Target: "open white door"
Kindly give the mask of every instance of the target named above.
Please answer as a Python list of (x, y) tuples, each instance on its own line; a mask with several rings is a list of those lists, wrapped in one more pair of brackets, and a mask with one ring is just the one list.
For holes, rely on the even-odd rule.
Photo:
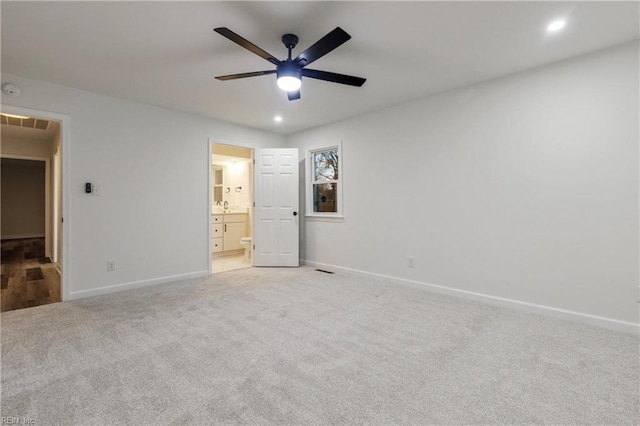
[(254, 172), (254, 226), (253, 239), (254, 243), (253, 260), (253, 266), (271, 266), (294, 267), (299, 266), (299, 234), (298, 149), (255, 149), (254, 156), (255, 163)]

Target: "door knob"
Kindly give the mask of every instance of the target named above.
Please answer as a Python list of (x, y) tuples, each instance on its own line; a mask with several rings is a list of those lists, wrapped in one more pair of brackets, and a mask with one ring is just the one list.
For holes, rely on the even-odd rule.
[(294, 211), (293, 214), (295, 216), (297, 216), (298, 213)]

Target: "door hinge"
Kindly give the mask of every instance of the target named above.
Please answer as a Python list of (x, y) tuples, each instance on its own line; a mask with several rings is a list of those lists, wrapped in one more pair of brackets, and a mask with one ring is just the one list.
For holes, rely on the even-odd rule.
[(255, 250), (255, 243), (253, 246), (253, 250)]
[(253, 206), (255, 209), (255, 202), (253, 202)]
[(253, 165), (257, 164), (255, 163), (255, 159), (253, 159)]
[(64, 221), (64, 219), (62, 216), (61, 218), (61, 223), (65, 222)]

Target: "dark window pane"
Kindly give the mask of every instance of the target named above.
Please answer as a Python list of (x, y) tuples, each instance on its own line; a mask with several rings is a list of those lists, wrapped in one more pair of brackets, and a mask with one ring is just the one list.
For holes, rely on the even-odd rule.
[(337, 213), (337, 195), (336, 184), (330, 183), (328, 184), (317, 184), (313, 185), (313, 212), (326, 212)]
[(327, 151), (320, 152), (313, 154), (314, 181), (338, 180), (338, 150), (329, 150)]

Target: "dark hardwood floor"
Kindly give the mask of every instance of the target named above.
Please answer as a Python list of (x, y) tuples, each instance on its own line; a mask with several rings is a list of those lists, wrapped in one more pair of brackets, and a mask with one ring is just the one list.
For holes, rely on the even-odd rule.
[(37, 306), (61, 301), (60, 292), (60, 275), (56, 268), (56, 264), (52, 263), (50, 258), (45, 257), (44, 238), (1, 240), (1, 274), (0, 311), (3, 312)]

